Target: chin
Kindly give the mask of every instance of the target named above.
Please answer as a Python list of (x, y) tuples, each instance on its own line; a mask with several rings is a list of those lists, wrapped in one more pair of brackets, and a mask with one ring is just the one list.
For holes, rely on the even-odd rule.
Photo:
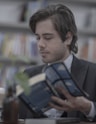
[(52, 63), (53, 61), (54, 60), (43, 59), (41, 60), (45, 63)]
[(47, 64), (47, 63), (51, 63), (49, 61), (43, 60), (42, 61)]

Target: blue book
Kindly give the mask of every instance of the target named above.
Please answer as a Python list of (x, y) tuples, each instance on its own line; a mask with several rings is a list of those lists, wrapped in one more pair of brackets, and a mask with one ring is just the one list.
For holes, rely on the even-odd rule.
[(36, 117), (42, 117), (40, 116), (46, 117), (46, 115), (44, 115), (44, 111), (45, 112), (50, 109), (51, 109), (49, 105), (48, 104), (51, 100), (51, 96), (54, 95), (63, 99), (67, 99), (55, 89), (57, 88), (55, 87), (62, 87), (68, 91), (71, 95), (75, 97), (78, 96), (83, 96), (88, 97), (88, 95), (81, 89), (80, 89), (75, 80), (72, 76), (70, 72), (68, 70), (66, 66), (63, 62), (57, 62), (59, 63), (54, 63), (49, 65), (45, 68), (43, 73), (37, 75), (29, 79), (29, 83), (31, 90), (30, 94), (28, 95), (24, 94), (24, 93), (23, 89), (18, 86), (17, 91), (18, 94), (17, 94), (20, 98), (25, 104), (29, 109), (31, 111), (35, 114), (36, 114)]

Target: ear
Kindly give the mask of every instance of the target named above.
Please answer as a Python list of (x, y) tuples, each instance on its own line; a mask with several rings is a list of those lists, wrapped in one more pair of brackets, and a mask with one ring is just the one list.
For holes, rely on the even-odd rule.
[(66, 45), (70, 45), (72, 41), (73, 37), (73, 36), (71, 32), (67, 32), (66, 37), (65, 43)]

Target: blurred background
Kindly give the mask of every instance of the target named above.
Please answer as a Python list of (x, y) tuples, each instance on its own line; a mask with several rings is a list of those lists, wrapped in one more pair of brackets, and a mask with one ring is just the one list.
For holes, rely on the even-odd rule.
[(47, 5), (49, 4), (58, 3), (62, 3), (66, 5), (73, 11), (78, 29), (78, 41), (79, 51), (77, 55), (75, 55), (79, 57), (89, 61), (96, 62), (96, 54), (95, 50), (96, 44), (96, 23), (95, 25), (96, 19), (96, 0), (0, 0), (0, 55), (9, 56), (14, 55), (12, 54), (19, 55), (23, 55), (27, 56), (31, 58), (37, 62), (37, 64), (41, 64), (42, 63), (40, 57), (38, 53), (37, 45), (36, 44), (36, 40), (28, 26), (30, 16), (36, 11), (40, 8), (42, 8)]

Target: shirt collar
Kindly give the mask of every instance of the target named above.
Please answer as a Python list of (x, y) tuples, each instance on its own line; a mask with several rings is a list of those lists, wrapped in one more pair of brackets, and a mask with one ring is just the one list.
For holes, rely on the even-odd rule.
[[(69, 71), (70, 73), (71, 71), (71, 67), (73, 59), (73, 55), (71, 53), (64, 61), (64, 63)], [(50, 65), (50, 63), (47, 64)]]
[(66, 58), (68, 59), (64, 60), (64, 62), (68, 70), (71, 71), (71, 67), (73, 59), (73, 55), (71, 54)]

